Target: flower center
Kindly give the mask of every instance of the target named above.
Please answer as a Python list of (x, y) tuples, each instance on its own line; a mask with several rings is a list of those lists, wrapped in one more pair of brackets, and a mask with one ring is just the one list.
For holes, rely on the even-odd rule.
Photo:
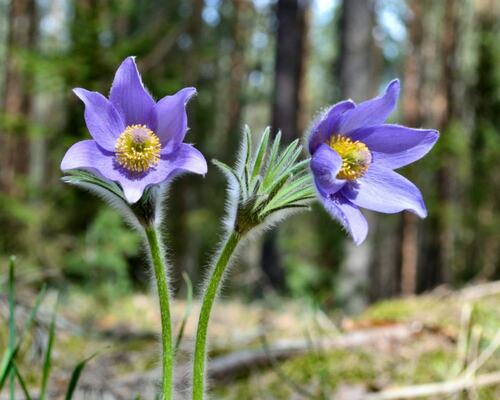
[(119, 136), (115, 144), (116, 159), (119, 164), (130, 171), (137, 172), (144, 172), (158, 163), (160, 156), (161, 145), (158, 137), (149, 129), (144, 125), (132, 125), (127, 127)]
[(339, 135), (332, 135), (328, 143), (330, 147), (340, 155), (342, 159), (342, 165), (337, 177), (338, 179), (354, 180), (363, 176), (368, 169), (372, 159), (371, 153), (367, 146), (363, 143), (358, 141), (353, 141), (347, 137)]

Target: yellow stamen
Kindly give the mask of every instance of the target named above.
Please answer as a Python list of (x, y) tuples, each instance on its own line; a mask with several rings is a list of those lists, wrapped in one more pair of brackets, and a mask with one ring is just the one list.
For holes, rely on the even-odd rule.
[(342, 165), (337, 177), (339, 179), (354, 180), (359, 178), (366, 173), (372, 160), (371, 153), (367, 146), (363, 143), (358, 141), (354, 141), (347, 137), (339, 135), (332, 135), (328, 143), (330, 147), (338, 153), (342, 159)]
[(145, 172), (153, 166), (157, 164), (160, 158), (161, 145), (158, 137), (149, 129), (144, 125), (132, 125), (127, 127), (119, 136), (115, 144), (116, 159), (119, 164), (130, 171), (135, 172)]

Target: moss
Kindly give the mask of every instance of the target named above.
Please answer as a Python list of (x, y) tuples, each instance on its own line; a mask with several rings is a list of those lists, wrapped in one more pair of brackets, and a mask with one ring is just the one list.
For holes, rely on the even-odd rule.
[[(288, 360), (274, 367), (257, 369), (235, 381), (212, 388), (213, 398), (241, 400), (298, 398), (297, 391), (308, 392), (313, 399), (330, 399), (340, 385), (359, 385), (365, 388), (383, 388), (387, 386), (419, 384), (446, 380), (455, 377), (458, 372), (456, 339), (461, 329), (460, 320), (465, 301), (457, 295), (439, 296), (427, 295), (419, 297), (383, 301), (372, 306), (353, 320), (361, 326), (377, 325), (381, 321), (418, 321), (435, 328), (408, 341), (347, 350), (320, 351)], [(286, 337), (304, 337), (307, 319), (303, 309), (295, 304), (276, 299), (276, 304), (260, 303), (246, 306), (235, 302), (220, 302), (218, 317), (212, 322), (212, 341), (226, 346), (217, 351), (222, 354), (233, 348), (236, 342), (240, 348), (258, 348), (262, 346), (260, 339), (249, 334), (262, 325), (261, 315), (266, 315), (266, 336), (269, 342)], [(103, 365), (112, 376), (117, 377), (150, 370), (157, 366), (158, 344), (156, 340), (114, 340), (93, 335), (77, 335), (70, 332), (62, 331), (57, 334), (54, 351), (54, 376), (66, 376), (79, 360), (97, 351), (100, 355), (92, 362), (95, 367)], [(117, 330), (121, 326), (134, 331), (156, 330), (158, 323), (154, 298), (145, 295), (125, 296), (112, 303), (100, 306), (93, 295), (73, 292), (62, 304), (60, 314), (76, 323), (85, 319), (89, 325), (89, 332), (96, 332), (96, 328)], [(484, 351), (500, 328), (500, 296), (489, 296), (473, 301), (472, 321), (475, 331), (481, 331), (480, 349)], [(30, 341), (26, 341), (18, 361), (28, 383), (35, 388), (39, 383), (42, 359), (33, 359)], [(500, 386), (478, 390), (478, 400), (500, 399)], [(500, 357), (491, 357), (478, 373), (486, 373), (500, 370)], [(227, 329), (227, 320), (234, 321), (245, 320), (238, 324), (239, 331)], [(233, 340), (242, 338), (246, 333), (250, 340)], [(183, 309), (180, 304), (177, 314), (182, 315)], [(189, 361), (186, 355), (182, 354), (184, 363)], [(0, 324), (0, 332), (6, 328)], [(190, 335), (195, 327), (190, 326)], [(327, 329), (320, 332), (326, 335)]]

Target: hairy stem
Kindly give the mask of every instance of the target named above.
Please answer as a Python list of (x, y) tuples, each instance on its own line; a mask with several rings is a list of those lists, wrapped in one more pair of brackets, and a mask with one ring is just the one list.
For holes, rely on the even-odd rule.
[(205, 290), (198, 322), (195, 347), (193, 371), (193, 400), (202, 400), (204, 396), (206, 355), (207, 335), (208, 325), (212, 308), (220, 287), (226, 269), (237, 245), (241, 239), (241, 235), (233, 231), (228, 236), (217, 258), (214, 266), (207, 286)]
[(174, 355), (172, 339), (171, 314), (170, 313), (168, 284), (166, 267), (162, 253), (158, 233), (154, 226), (146, 226), (145, 231), (150, 253), (152, 263), (155, 274), (160, 307), (162, 331), (162, 386), (163, 400), (171, 400), (173, 389), (173, 371)]

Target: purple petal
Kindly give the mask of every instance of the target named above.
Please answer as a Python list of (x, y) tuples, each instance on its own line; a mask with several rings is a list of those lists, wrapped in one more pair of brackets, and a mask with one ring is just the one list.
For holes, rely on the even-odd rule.
[(154, 109), (155, 103), (151, 96), (146, 90), (143, 84), (135, 63), (134, 57), (129, 57), (125, 59), (116, 72), (109, 96), (111, 102), (122, 116), (124, 121), (127, 126), (137, 124), (146, 125), (155, 132), (156, 129), (156, 118)]
[(155, 106), (157, 118), (157, 128), (156, 132), (163, 146), (166, 146), (171, 149), (183, 141), (187, 130), (187, 120), (186, 105), (192, 96), (196, 94), (196, 89), (192, 87), (188, 87), (181, 90), (171, 96), (167, 96), (161, 99)]
[[(183, 172), (190, 172), (202, 175), (207, 174), (207, 164), (205, 159), (201, 152), (191, 145), (184, 143), (180, 143), (174, 151), (168, 154), (162, 155), (162, 159), (168, 160), (171, 164), (172, 171), (177, 175)], [(165, 154), (165, 151), (161, 152)]]
[(309, 138), (309, 150), (310, 154), (314, 154), (319, 145), (326, 142), (335, 131), (341, 119), (342, 114), (349, 110), (353, 109), (356, 105), (350, 100), (345, 100), (334, 105), (322, 115), (320, 119), (315, 123), (311, 131), (311, 134)]
[(310, 165), (312, 170), (316, 186), (321, 193), (325, 195), (331, 195), (335, 193), (343, 187), (346, 181), (335, 178), (339, 172), (342, 165), (342, 158), (326, 144), (321, 144), (317, 149), (312, 157)]
[(368, 231), (368, 222), (361, 212), (358, 207), (347, 200), (341, 195), (336, 195), (332, 197), (326, 197), (320, 196), (321, 202), (330, 215), (335, 219), (348, 231), (356, 245), (360, 245), (366, 238)]
[(360, 141), (367, 145), (373, 156), (373, 162), (380, 166), (393, 169), (399, 168), (418, 160), (427, 154), (432, 149), (440, 134), (435, 130), (414, 129), (396, 125), (385, 124), (359, 129), (350, 134), (351, 139)]
[(96, 141), (92, 140), (83, 140), (85, 141), (80, 141), (71, 146), (64, 156), (60, 167), (62, 171), (81, 168), (88, 168), (97, 169), (100, 164), (102, 157), (113, 156), (113, 152), (108, 152), (99, 147)]
[(396, 213), (405, 210), (409, 210), (424, 219), (427, 215), (427, 211), (421, 193), (417, 187), (407, 179), (390, 169), (382, 167), (372, 164), (365, 175), (342, 189), (342, 194), (350, 201), (354, 204), (360, 207), (384, 213)]
[(400, 88), (399, 80), (396, 79), (390, 82), (386, 89), (385, 93), (381, 96), (363, 102), (359, 104), (352, 110), (347, 112), (339, 126), (339, 133), (346, 134), (356, 129), (367, 126), (378, 125), (384, 123), (395, 107), (399, 96)]
[(87, 127), (91, 135), (99, 144), (103, 148), (110, 151), (114, 150), (116, 140), (125, 128), (123, 120), (115, 108), (104, 96), (97, 92), (92, 92), (81, 88), (77, 88), (72, 91), (82, 100), (85, 105), (85, 110), (84, 114)]

